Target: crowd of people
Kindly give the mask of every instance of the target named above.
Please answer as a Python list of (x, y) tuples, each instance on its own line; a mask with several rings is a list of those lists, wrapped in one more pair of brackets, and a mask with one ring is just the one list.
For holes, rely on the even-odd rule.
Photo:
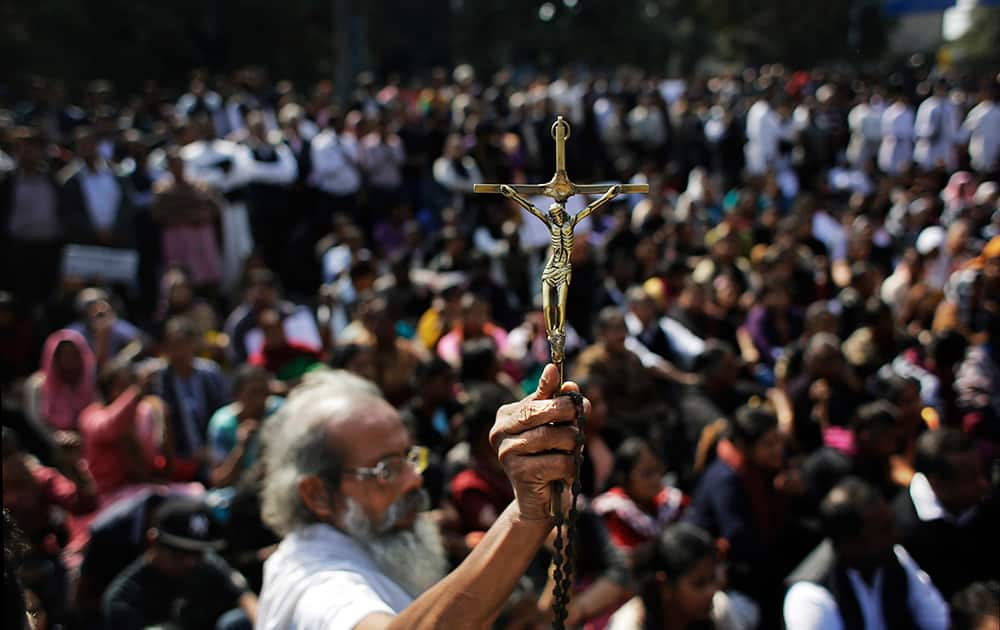
[[(3, 388), (4, 627), (60, 628), (416, 628), (442, 618), (456, 627), (545, 628), (553, 621), (554, 545), (540, 488), (562, 477), (571, 428), (575, 410), (554, 385), (539, 291), (550, 235), (544, 224), (501, 195), (473, 195), (473, 183), (541, 183), (551, 178), (556, 162), (550, 127), (558, 114), (570, 121), (567, 164), (573, 181), (647, 183), (649, 195), (624, 195), (578, 225), (567, 311), (567, 376), (588, 401), (569, 626), (587, 628), (987, 629), (1000, 621), (1000, 277), (1000, 77), (971, 78), (925, 69), (878, 79), (773, 66), (678, 81), (634, 71), (545, 73), (505, 70), (484, 77), (465, 65), (419, 77), (360, 75), (352, 87), (272, 81), (257, 67), (218, 77), (199, 70), (182, 91), (148, 80), (132, 92), (103, 80), (79, 86), (35, 77), (0, 94), (0, 347)], [(588, 203), (578, 196), (566, 205), (572, 215)]]

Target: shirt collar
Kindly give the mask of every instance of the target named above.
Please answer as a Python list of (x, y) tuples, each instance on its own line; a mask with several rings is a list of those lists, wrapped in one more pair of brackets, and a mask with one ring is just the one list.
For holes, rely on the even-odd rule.
[(82, 169), (85, 175), (90, 176), (95, 176), (108, 174), (112, 174), (111, 168), (107, 161), (103, 158), (98, 158), (96, 168), (92, 169), (89, 164), (82, 160)]
[(916, 472), (911, 481), (909, 491), (917, 516), (923, 522), (949, 518), (950, 516), (940, 503), (929, 481), (923, 473)]
[(927, 477), (922, 473), (914, 473), (909, 489), (909, 493), (917, 515), (920, 520), (924, 522), (936, 520), (942, 520), (961, 525), (967, 522), (974, 515), (976, 508), (974, 507), (957, 516), (947, 511), (938, 499)]
[(361, 543), (329, 523), (313, 523), (299, 529), (292, 535), (296, 540), (297, 544), (315, 545), (319, 548), (326, 547), (332, 549), (338, 547), (350, 547), (370, 561), (367, 551)]

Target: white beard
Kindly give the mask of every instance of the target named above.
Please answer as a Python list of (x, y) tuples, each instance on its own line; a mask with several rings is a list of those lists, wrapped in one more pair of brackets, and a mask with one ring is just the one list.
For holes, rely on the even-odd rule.
[[(417, 597), (439, 581), (447, 574), (448, 564), (446, 553), (438, 528), (424, 513), (420, 513), (411, 528), (376, 533), (360, 505), (348, 496), (346, 500), (346, 509), (342, 521), (343, 529), (366, 548), (378, 568), (413, 597)], [(395, 522), (384, 523), (382, 529), (387, 525), (391, 527)], [(395, 511), (390, 508), (388, 515)]]

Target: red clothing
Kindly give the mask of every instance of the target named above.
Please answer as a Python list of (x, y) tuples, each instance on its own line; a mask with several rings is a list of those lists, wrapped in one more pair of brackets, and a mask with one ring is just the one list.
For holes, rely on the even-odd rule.
[(503, 473), (479, 466), (474, 466), (459, 473), (451, 482), (451, 497), (461, 517), (463, 535), (470, 532), (488, 530), (495, 520), (514, 499), (513, 489), (508, 479)]
[[(84, 457), (95, 479), (98, 494), (103, 496), (113, 492), (128, 484), (146, 481), (149, 473), (155, 466), (156, 445), (152, 443), (154, 439), (150, 406), (142, 400), (138, 388), (130, 387), (109, 405), (94, 404), (85, 409), (80, 418), (80, 431), (84, 446)], [(125, 456), (123, 449), (136, 449), (140, 451), (131, 457)]]
[(288, 340), (283, 347), (269, 349), (263, 346), (250, 356), (248, 360), (250, 364), (264, 368), (281, 380), (289, 380), (301, 376), (308, 364), (322, 362), (322, 355), (311, 347), (294, 341)]
[[(54, 468), (44, 466), (33, 461), (25, 461), (25, 466), (11, 471), (10, 476), (5, 469), (4, 490), (4, 506), (10, 510), (15, 520), (31, 542), (35, 544), (43, 543), (57, 528), (53, 526), (53, 508), (60, 508), (72, 514), (85, 514), (97, 508), (97, 498), (90, 489), (81, 487)], [(81, 474), (87, 475), (85, 467), (81, 467)]]
[(739, 477), (748, 499), (753, 519), (762, 541), (769, 546), (776, 544), (785, 525), (788, 503), (785, 496), (774, 491), (773, 478), (747, 464), (743, 455), (729, 440), (722, 439), (717, 446), (717, 457), (735, 471)]
[(617, 547), (628, 550), (652, 539), (666, 526), (678, 520), (689, 502), (689, 498), (676, 488), (664, 487), (655, 499), (655, 513), (644, 511), (621, 487), (614, 487), (592, 500), (591, 509), (603, 518), (612, 540)]

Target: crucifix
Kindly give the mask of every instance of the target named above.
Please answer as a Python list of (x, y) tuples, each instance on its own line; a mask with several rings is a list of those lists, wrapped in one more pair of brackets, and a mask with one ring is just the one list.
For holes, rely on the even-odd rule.
[[(551, 246), (550, 255), (542, 273), (542, 304), (552, 362), (558, 368), (560, 383), (564, 377), (566, 304), (571, 276), (571, 256), (574, 243), (574, 228), (579, 222), (622, 194), (648, 192), (648, 184), (579, 185), (572, 182), (566, 173), (565, 144), (570, 135), (570, 125), (560, 115), (551, 128), (556, 150), (556, 172), (548, 183), (534, 185), (516, 184), (475, 184), (475, 193), (499, 193), (512, 200), (543, 222), (550, 232)], [(562, 630), (567, 616), (567, 607), (572, 584), (572, 563), (583, 441), (583, 397), (577, 393), (568, 393), (576, 405), (578, 434), (575, 455), (575, 477), (571, 487), (571, 498), (568, 515), (564, 516), (562, 507), (563, 481), (553, 482), (552, 514), (555, 518), (553, 611), (555, 615), (554, 629)], [(566, 200), (577, 194), (602, 195), (573, 217), (565, 211)], [(531, 203), (524, 195), (542, 195), (554, 200), (546, 214)]]
[[(571, 276), (570, 260), (574, 242), (574, 228), (579, 222), (622, 194), (648, 193), (648, 184), (582, 185), (573, 183), (566, 173), (565, 141), (570, 137), (570, 124), (560, 115), (550, 130), (555, 143), (556, 171), (550, 182), (542, 184), (474, 184), (474, 193), (499, 193), (513, 200), (544, 223), (550, 232), (551, 252), (542, 274), (542, 304), (552, 361), (558, 369), (561, 381), (564, 375), (566, 303)], [(574, 216), (570, 216), (565, 209), (566, 200), (577, 194), (598, 194), (603, 195)], [(524, 195), (540, 195), (554, 200), (546, 215), (530, 202)]]

